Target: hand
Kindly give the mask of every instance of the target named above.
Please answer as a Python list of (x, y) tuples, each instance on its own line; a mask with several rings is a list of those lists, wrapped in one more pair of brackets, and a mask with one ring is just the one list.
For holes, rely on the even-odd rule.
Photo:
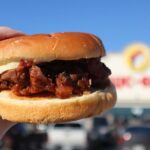
[(1, 139), (3, 135), (7, 132), (7, 130), (13, 126), (14, 124), (15, 126), (15, 123), (9, 122), (10, 121), (0, 119), (0, 139)]
[[(25, 34), (19, 31), (17, 31), (13, 29), (6, 27), (0, 27), (0, 41), (3, 40), (14, 37), (18, 36), (22, 36), (25, 35)], [(0, 119), (0, 140), (2, 137), (10, 127), (12, 127), (15, 123), (10, 122), (5, 120)]]
[(8, 27), (0, 27), (0, 40), (3, 40), (14, 37), (19, 36), (25, 35), (25, 34), (19, 31), (17, 31)]

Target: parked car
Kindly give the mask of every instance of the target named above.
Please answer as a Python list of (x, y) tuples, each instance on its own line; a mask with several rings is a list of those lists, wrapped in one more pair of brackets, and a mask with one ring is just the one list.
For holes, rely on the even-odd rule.
[(149, 150), (150, 148), (150, 126), (144, 125), (139, 125), (137, 126), (132, 126), (128, 127), (122, 131), (118, 137), (118, 150), (138, 150), (136, 149), (141, 150)]
[(82, 150), (86, 149), (87, 141), (87, 133), (82, 123), (76, 122), (70, 122), (72, 123), (56, 124), (52, 126), (48, 129), (48, 137), (49, 141), (47, 145), (48, 150), (49, 149), (56, 150)]
[(35, 127), (37, 126), (30, 124), (27, 125), (25, 124), (18, 124), (15, 126), (10, 130), (7, 133), (4, 137), (3, 140), (3, 148), (0, 149), (4, 149), (19, 150), (45, 150), (45, 143), (47, 143), (47, 135), (46, 130), (41, 130)]
[(88, 136), (88, 150), (101, 150), (99, 149), (108, 150), (115, 150), (116, 146), (116, 140), (111, 129), (110, 130), (109, 125), (106, 118), (102, 117), (98, 117), (93, 119), (93, 126), (91, 130), (89, 131)]

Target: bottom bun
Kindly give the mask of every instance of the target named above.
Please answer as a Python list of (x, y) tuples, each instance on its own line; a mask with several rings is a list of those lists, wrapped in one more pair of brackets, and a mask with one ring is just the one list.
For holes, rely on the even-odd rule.
[(4, 91), (0, 92), (0, 115), (2, 119), (4, 119), (15, 122), (36, 123), (58, 123), (76, 120), (89, 117), (98, 115), (114, 106), (116, 102), (116, 93), (115, 89), (113, 85), (110, 85), (109, 87), (102, 91), (103, 90), (98, 90), (89, 94), (85, 94), (87, 95), (73, 97), (66, 99), (50, 98), (46, 97), (42, 98), (42, 97), (31, 98), (27, 97), (21, 97), (13, 95), (10, 91)]

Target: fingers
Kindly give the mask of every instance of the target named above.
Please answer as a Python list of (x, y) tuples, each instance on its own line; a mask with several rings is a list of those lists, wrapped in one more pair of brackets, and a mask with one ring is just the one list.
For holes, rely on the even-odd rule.
[(5, 133), (6, 133), (8, 129), (12, 127), (12, 126), (16, 124), (5, 120), (0, 119), (0, 141), (2, 137)]
[[(22, 36), (25, 35), (25, 34), (19, 31), (17, 31), (8, 27), (0, 27), (0, 40), (2, 40), (18, 36)], [(11, 127), (16, 124), (5, 120), (2, 120), (0, 117), (0, 140), (2, 136), (10, 127)]]
[(25, 35), (23, 32), (17, 31), (8, 27), (0, 27), (0, 40), (2, 40), (14, 37)]

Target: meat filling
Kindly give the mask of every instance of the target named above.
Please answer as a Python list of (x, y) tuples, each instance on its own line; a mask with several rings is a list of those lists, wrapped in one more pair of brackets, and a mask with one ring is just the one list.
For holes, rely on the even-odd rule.
[(103, 89), (107, 87), (110, 83), (108, 77), (111, 73), (111, 71), (103, 64), (105, 63), (100, 62), (100, 58), (94, 58), (90, 59), (84, 59), (67, 61), (61, 60), (56, 60), (51, 62), (36, 64), (29, 60), (20, 60), (20, 62), (17, 68), (3, 72), (0, 76), (0, 91), (5, 90), (12, 90), (16, 95), (23, 96), (34, 96), (35, 94), (44, 93), (48, 93), (52, 96), (58, 97), (61, 98), (67, 98), (73, 95), (81, 95), (86, 92), (91, 92), (93, 89), (98, 88)]

